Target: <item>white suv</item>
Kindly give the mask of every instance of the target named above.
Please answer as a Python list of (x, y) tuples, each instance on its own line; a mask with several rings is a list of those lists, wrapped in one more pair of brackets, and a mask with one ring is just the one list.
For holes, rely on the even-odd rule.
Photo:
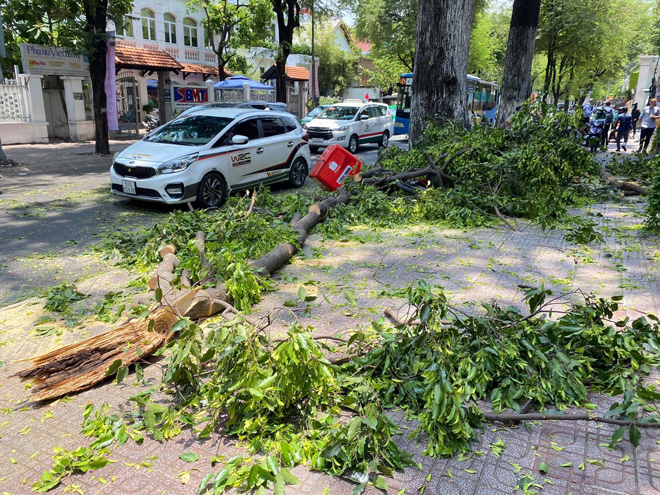
[(310, 150), (315, 153), (319, 147), (338, 144), (348, 149), (351, 153), (355, 153), (361, 144), (368, 143), (376, 143), (380, 146), (386, 147), (394, 130), (394, 125), (387, 106), (379, 103), (340, 103), (328, 107), (318, 116), (306, 125), (310, 140)]
[(308, 175), (310, 156), (306, 133), (290, 113), (237, 108), (211, 108), (202, 110), (169, 122), (115, 156), (110, 172), (112, 192), (117, 195), (137, 199), (171, 204), (193, 202), (200, 208), (216, 207), (222, 204), (230, 190), (247, 188), (261, 184), (288, 181), (292, 187), (302, 187)]

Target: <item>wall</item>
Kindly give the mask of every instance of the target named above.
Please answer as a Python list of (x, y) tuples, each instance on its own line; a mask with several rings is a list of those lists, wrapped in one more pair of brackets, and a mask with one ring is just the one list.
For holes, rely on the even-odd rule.
[(658, 70), (658, 74), (656, 74), (656, 80), (660, 78), (660, 57), (656, 56), (649, 56), (645, 55), (640, 57), (640, 68), (634, 100), (641, 109), (646, 105), (650, 93), (648, 92), (656, 67)]
[(48, 143), (47, 122), (40, 123), (4, 122), (0, 122), (0, 137), (3, 145), (18, 144), (43, 143)]

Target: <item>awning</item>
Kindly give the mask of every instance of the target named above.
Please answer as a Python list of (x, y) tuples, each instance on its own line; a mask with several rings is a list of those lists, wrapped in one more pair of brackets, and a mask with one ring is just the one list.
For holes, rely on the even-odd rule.
[(168, 71), (178, 72), (183, 69), (183, 65), (176, 61), (173, 57), (163, 50), (152, 50), (117, 44), (115, 48), (115, 61), (116, 69), (137, 69), (145, 72)]
[[(185, 80), (188, 74), (203, 74), (205, 79), (209, 76), (218, 76), (219, 72), (218, 67), (214, 66), (198, 64), (192, 64), (184, 63), (182, 71), (184, 80)], [(228, 78), (233, 74), (225, 69), (225, 74)]]
[[(308, 81), (310, 77), (310, 73), (306, 68), (297, 66), (289, 66), (285, 66), (286, 79), (294, 81)], [(261, 77), (262, 80), (272, 80), (277, 78), (277, 68), (275, 64), (266, 71), (264, 73)]]
[(233, 76), (228, 78), (223, 81), (218, 82), (214, 84), (214, 88), (219, 89), (242, 89), (246, 82), (252, 90), (274, 90), (274, 87), (257, 81), (252, 80), (245, 76), (239, 76)]

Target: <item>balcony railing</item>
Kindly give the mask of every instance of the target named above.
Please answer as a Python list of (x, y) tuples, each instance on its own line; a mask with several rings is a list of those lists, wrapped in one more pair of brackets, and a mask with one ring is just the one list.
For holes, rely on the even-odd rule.
[(209, 52), (205, 53), (205, 62), (210, 63), (217, 63), (217, 58), (215, 53), (213, 52)]
[(184, 53), (184, 59), (190, 61), (199, 61), (200, 59), (200, 54), (199, 50), (192, 50), (186, 49)]
[(159, 46), (156, 44), (148, 43), (144, 43), (143, 47), (146, 49), (156, 51), (160, 50)]
[(177, 59), (179, 55), (179, 48), (175, 47), (167, 47), (166, 46), (165, 51), (174, 58)]

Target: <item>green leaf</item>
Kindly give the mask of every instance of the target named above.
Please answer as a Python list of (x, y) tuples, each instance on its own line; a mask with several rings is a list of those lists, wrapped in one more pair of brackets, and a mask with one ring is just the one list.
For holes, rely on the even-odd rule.
[(285, 468), (281, 468), (280, 473), (286, 483), (292, 485), (296, 485), (300, 484), (300, 482), (298, 478), (289, 471), (289, 469)]
[(288, 308), (297, 307), (298, 305), (298, 301), (296, 300), (287, 300), (283, 303), (284, 307), (290, 307)]
[(379, 489), (384, 490), (388, 490), (388, 484), (384, 478), (380, 476), (378, 476), (374, 481), (374, 486)]
[(117, 384), (121, 384), (128, 374), (128, 367), (124, 366), (122, 366), (118, 369), (116, 378)]
[(188, 452), (180, 455), (179, 458), (185, 462), (189, 462), (188, 463), (197, 461), (199, 458), (198, 454), (192, 452)]
[(354, 292), (349, 290), (345, 293), (345, 297), (351, 306), (355, 307), (356, 305), (357, 307), (357, 300), (355, 295)]
[(161, 303), (163, 294), (162, 289), (159, 287), (158, 286), (155, 290), (155, 296), (157, 303)]
[(189, 320), (185, 319), (180, 319), (172, 326), (171, 331), (172, 332), (176, 332), (185, 328), (186, 328), (189, 323)]
[(355, 486), (352, 491), (352, 495), (361, 495), (364, 491), (366, 487), (366, 484), (360, 484), (356, 486)]
[(305, 287), (301, 286), (298, 290), (298, 294), (297, 292), (298, 298), (299, 300), (304, 301), (307, 293)]
[(634, 425), (632, 425), (629, 430), (629, 435), (630, 441), (634, 447), (639, 447), (641, 440), (641, 431)]
[(274, 491), (275, 495), (285, 495), (285, 481), (281, 473), (278, 472), (275, 476), (274, 487)]
[(117, 359), (110, 365), (106, 371), (106, 376), (110, 376), (116, 373), (116, 372), (123, 363), (122, 359)]
[(546, 462), (542, 461), (539, 465), (538, 469), (540, 473), (545, 474), (548, 472), (548, 466)]

